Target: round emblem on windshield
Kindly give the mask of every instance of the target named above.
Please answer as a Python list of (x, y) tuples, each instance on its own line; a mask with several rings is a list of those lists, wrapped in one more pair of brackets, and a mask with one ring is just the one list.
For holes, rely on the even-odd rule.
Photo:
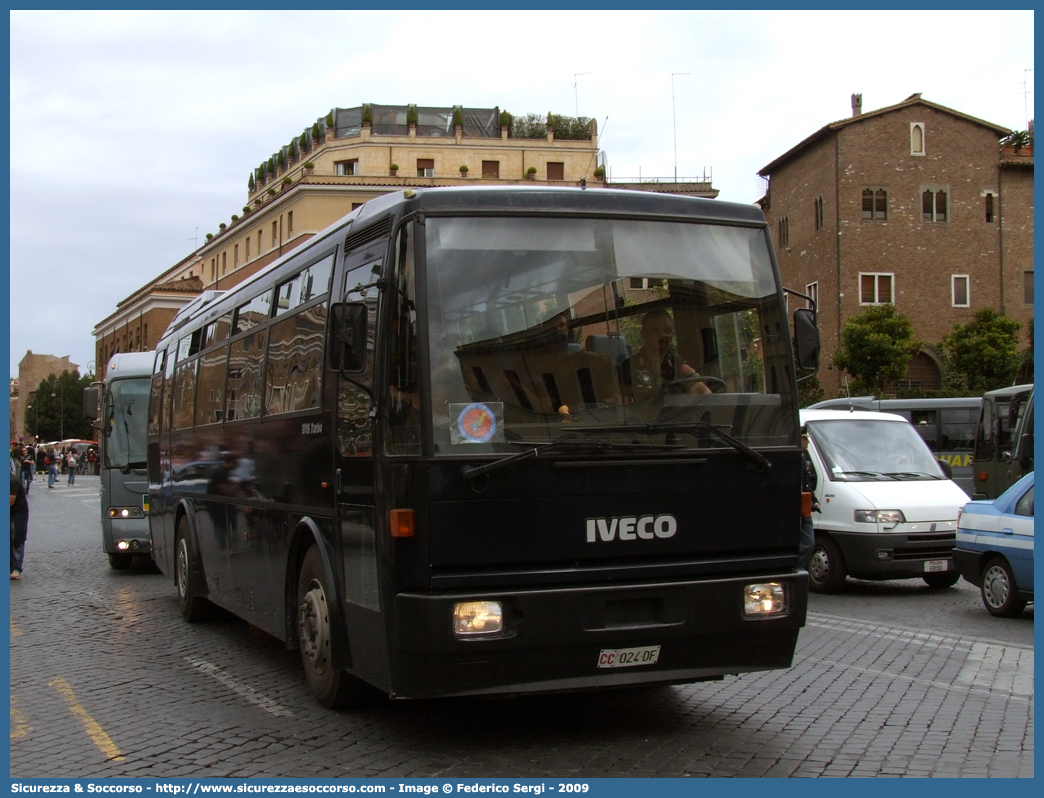
[(459, 432), (467, 441), (475, 443), (483, 443), (489, 441), (497, 431), (497, 423), (495, 415), (491, 409), (484, 403), (473, 403), (465, 406), (458, 416), (457, 423)]

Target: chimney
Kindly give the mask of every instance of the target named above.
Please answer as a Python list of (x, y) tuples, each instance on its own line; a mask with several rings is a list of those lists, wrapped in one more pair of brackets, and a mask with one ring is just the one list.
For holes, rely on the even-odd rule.
[(862, 109), (862, 94), (851, 94), (852, 115), (853, 117), (861, 115)]

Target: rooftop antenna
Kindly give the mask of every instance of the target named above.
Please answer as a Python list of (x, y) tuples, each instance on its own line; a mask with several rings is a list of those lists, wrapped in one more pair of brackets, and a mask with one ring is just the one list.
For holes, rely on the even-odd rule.
[(189, 239), (194, 241), (194, 251), (199, 248), (198, 247), (198, 232), (199, 228), (197, 225), (195, 228), (195, 234), (193, 239)]
[[(1027, 131), (1029, 127), (1028, 104), (1028, 95), (1030, 92), (1027, 87), (1027, 82), (1025, 76), (1023, 82), (1024, 88), (1024, 112), (1027, 123)], [(1024, 70), (1024, 74), (1035, 71), (1032, 68), (1028, 68)]]
[(576, 115), (579, 119), (578, 100), (578, 77), (593, 74), (590, 72), (586, 72), (582, 73), (574, 73), (574, 90), (576, 105)]
[(686, 76), (691, 74), (689, 73), (672, 73), (672, 114), (674, 126), (674, 182), (677, 183), (677, 147), (676, 124), (675, 98), (674, 85), (674, 76)]

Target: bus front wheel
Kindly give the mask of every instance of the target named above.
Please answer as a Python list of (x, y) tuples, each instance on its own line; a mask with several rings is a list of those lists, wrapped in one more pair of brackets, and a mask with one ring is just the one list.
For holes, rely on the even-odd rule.
[(321, 705), (334, 709), (357, 706), (373, 699), (378, 691), (349, 673), (334, 666), (332, 655), (332, 629), (328, 599), (329, 593), (320, 555), (316, 546), (311, 546), (305, 555), (300, 569), (298, 583), (298, 641), (303, 666), (309, 687)]
[(130, 568), (132, 563), (132, 555), (121, 553), (109, 553), (108, 558), (110, 567), (115, 570), (124, 570)]
[(190, 622), (197, 622), (206, 619), (208, 601), (199, 593), (198, 576), (193, 576), (193, 554), (190, 542), (190, 531), (187, 517), (182, 517), (178, 524), (175, 551), (175, 583), (177, 590), (180, 610), (184, 618)]

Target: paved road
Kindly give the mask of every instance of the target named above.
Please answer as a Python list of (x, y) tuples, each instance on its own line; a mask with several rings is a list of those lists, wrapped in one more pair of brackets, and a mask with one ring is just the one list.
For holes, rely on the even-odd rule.
[(814, 596), (793, 669), (687, 686), (525, 699), (392, 702), (344, 714), (318, 707), (306, 689), (296, 652), (286, 652), (270, 638), (229, 617), (194, 626), (182, 622), (170, 581), (151, 568), (112, 572), (100, 547), (97, 517), (97, 477), (49, 490), (39, 481), (30, 494), (31, 516), (25, 577), (11, 586), (11, 776), (276, 777), (658, 777), (1033, 776), (1033, 609), (1013, 621), (989, 617), (970, 584), (933, 592), (917, 582), (850, 583), (844, 596)]

